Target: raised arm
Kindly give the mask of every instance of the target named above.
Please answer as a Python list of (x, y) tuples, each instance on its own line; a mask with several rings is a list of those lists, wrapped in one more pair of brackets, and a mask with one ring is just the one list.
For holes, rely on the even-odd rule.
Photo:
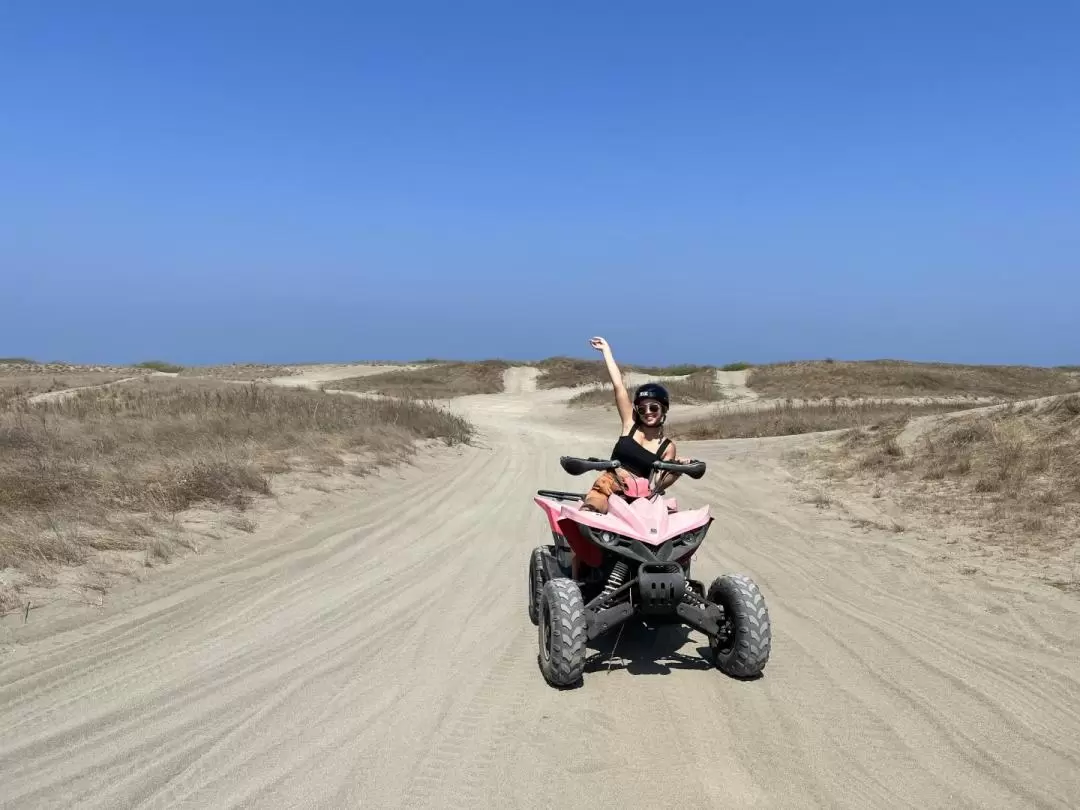
[(613, 357), (610, 346), (603, 337), (595, 337), (590, 340), (591, 346), (602, 353), (610, 379), (614, 389), (616, 404), (624, 430), (628, 429), (633, 423), (633, 407), (628, 393), (624, 384), (621, 372)]

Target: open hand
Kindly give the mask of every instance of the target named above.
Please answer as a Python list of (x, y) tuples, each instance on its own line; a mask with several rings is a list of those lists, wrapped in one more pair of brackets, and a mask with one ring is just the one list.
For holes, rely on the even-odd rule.
[(598, 351), (606, 353), (610, 351), (610, 347), (606, 340), (602, 337), (593, 337), (590, 341), (590, 346)]

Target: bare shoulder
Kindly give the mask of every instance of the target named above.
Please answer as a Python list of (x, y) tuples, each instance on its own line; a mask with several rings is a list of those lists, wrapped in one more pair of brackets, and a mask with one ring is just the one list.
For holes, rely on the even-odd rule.
[(665, 449), (662, 458), (665, 461), (670, 461), (676, 457), (676, 445), (674, 441), (671, 441)]

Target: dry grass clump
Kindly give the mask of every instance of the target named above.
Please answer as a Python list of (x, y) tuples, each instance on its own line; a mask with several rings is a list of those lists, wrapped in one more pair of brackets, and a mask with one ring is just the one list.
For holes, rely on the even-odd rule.
[(178, 371), (178, 376), (185, 377), (198, 377), (237, 381), (252, 381), (265, 380), (277, 377), (293, 376), (302, 372), (300, 368), (293, 366), (243, 363), (212, 366), (176, 367), (170, 370)]
[[(673, 404), (698, 404), (721, 401), (726, 398), (724, 392), (717, 387), (715, 372), (712, 368), (700, 368), (689, 373), (684, 379), (667, 381), (663, 383), (668, 390)], [(572, 407), (605, 406), (613, 405), (614, 401), (613, 387), (609, 382), (599, 387), (589, 389), (576, 394), (568, 400), (568, 405)]]
[(167, 361), (159, 360), (148, 360), (136, 364), (135, 367), (141, 369), (145, 369), (156, 372), (171, 374), (179, 373), (184, 367)]
[(105, 372), (77, 372), (64, 374), (0, 374), (0, 410), (15, 406), (38, 394), (109, 383), (132, 376), (137, 376), (136, 373), (124, 374)]
[(876, 436), (855, 433), (844, 445), (846, 460), (845, 474), (882, 478), (882, 485), (903, 493), (932, 512), (950, 515), (982, 527), (1059, 539), (1072, 537), (1080, 523), (1080, 394), (1040, 404), (1020, 404), (987, 413), (957, 418), (931, 429), (906, 450), (898, 444), (895, 429)]
[(1067, 393), (1080, 390), (1080, 380), (1060, 369), (1014, 366), (979, 366), (882, 360), (858, 362), (798, 362), (756, 366), (749, 373), (748, 386), (761, 395), (778, 398), (825, 398), (838, 396), (853, 397), (964, 396), (1012, 399)]
[(750, 406), (718, 412), (710, 416), (675, 424), (670, 428), (673, 434), (685, 440), (699, 440), (772, 437), (901, 423), (914, 416), (960, 410), (964, 405), (931, 403), (853, 402), (830, 401), (822, 403), (805, 403), (779, 402), (766, 406)]
[(664, 383), (674, 403), (683, 403), (690, 404), (716, 402), (725, 399), (726, 395), (717, 387), (715, 370), (711, 368), (705, 368), (693, 372), (682, 379), (669, 381)]
[(114, 374), (118, 376), (133, 376), (152, 373), (152, 369), (146, 367), (105, 365), (96, 364), (90, 365), (84, 365), (60, 362), (51, 362), (45, 363), (23, 358), (6, 358), (0, 360), (0, 377), (7, 376), (45, 376), (91, 374)]
[[(525, 366), (538, 369), (537, 387), (541, 389), (572, 388), (602, 384), (610, 386), (604, 361), (563, 356), (556, 356), (537, 361), (510, 361), (495, 359), (468, 362), (431, 359), (415, 361), (415, 364), (430, 367), (413, 370), (390, 371), (380, 375), (358, 378), (355, 390), (376, 391), (363, 381), (377, 381), (381, 387), (378, 392), (396, 396), (405, 395), (406, 387), (412, 391), (420, 379), (433, 379), (429, 387), (435, 390), (446, 387), (445, 377), (456, 377), (458, 382), (452, 388), (462, 387), (464, 393), (498, 393), (502, 391), (501, 373), (512, 366)], [(705, 374), (712, 371), (712, 367), (684, 364), (663, 367), (620, 364), (623, 372), (641, 373), (660, 377)], [(471, 387), (462, 380), (471, 375), (485, 384)], [(439, 394), (430, 394), (437, 399)]]
[[(571, 388), (601, 383), (609, 393), (611, 389), (605, 363), (601, 360), (590, 360), (559, 356), (527, 364), (539, 368), (541, 373), (537, 380), (537, 386), (542, 389)], [(659, 377), (691, 376), (702, 379), (713, 374), (713, 367), (688, 364), (681, 364), (669, 366), (648, 366), (628, 364), (619, 364), (623, 373), (636, 373)], [(582, 392), (583, 399), (574, 404), (595, 404), (601, 400), (590, 392)]]
[(446, 399), (467, 395), (500, 393), (504, 391), (503, 374), (512, 364), (500, 359), (475, 362), (455, 362), (414, 369), (392, 370), (377, 374), (343, 379), (325, 383), (324, 388), (375, 393), (387, 396), (419, 400)]
[(630, 372), (659, 377), (671, 377), (710, 373), (714, 372), (714, 367), (691, 364), (676, 364), (668, 366), (656, 366), (624, 365), (625, 369)]
[(614, 407), (615, 403), (613, 386), (608, 382), (600, 386), (587, 389), (576, 394), (567, 401), (568, 406), (581, 408), (579, 407), (609, 406)]
[(602, 360), (588, 360), (569, 357), (553, 357), (533, 363), (541, 372), (537, 379), (537, 387), (541, 389), (570, 388), (597, 383), (607, 379), (606, 367)]
[(25, 570), (82, 563), (92, 550), (149, 549), (167, 543), (154, 529), (174, 513), (197, 505), (246, 509), (254, 496), (270, 494), (270, 475), (293, 469), (319, 471), (344, 466), (348, 456), (358, 458), (357, 472), (409, 456), (417, 439), (440, 439), (448, 443), (468, 442), (473, 434), (470, 423), (433, 406), (414, 402), (372, 400), (305, 390), (162, 378), (127, 385), (79, 392), (67, 400), (0, 411), (0, 570), (9, 567)]

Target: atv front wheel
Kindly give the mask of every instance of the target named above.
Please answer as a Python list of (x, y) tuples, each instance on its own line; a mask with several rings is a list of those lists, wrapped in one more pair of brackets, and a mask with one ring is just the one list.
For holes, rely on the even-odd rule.
[(539, 620), (539, 607), (544, 584), (543, 575), (543, 547), (535, 547), (530, 557), (528, 576), (528, 614), (532, 624), (537, 625)]
[(538, 632), (540, 667), (546, 679), (554, 686), (567, 686), (581, 681), (586, 655), (587, 625), (584, 602), (578, 585), (570, 578), (553, 578), (543, 586), (540, 602)]
[(716, 665), (724, 673), (737, 678), (750, 678), (760, 674), (768, 661), (771, 650), (771, 624), (764, 598), (757, 586), (748, 576), (731, 574), (716, 578), (710, 586), (707, 597), (709, 601), (722, 607), (724, 614), (719, 633), (709, 640)]

